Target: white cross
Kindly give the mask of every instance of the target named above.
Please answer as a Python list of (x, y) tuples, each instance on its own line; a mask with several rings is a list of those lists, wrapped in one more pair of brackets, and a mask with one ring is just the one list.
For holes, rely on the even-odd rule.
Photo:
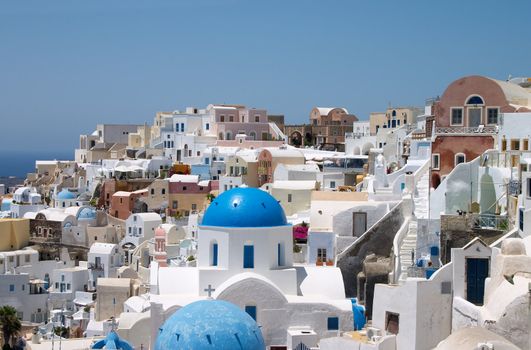
[(204, 289), (204, 291), (208, 293), (208, 298), (212, 298), (211, 295), (213, 291), (214, 293), (215, 289), (213, 288), (212, 287), (209, 283), (208, 288)]

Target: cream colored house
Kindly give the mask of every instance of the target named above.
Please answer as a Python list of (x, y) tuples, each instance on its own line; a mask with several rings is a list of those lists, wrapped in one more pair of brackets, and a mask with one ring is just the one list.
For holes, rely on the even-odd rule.
[(319, 182), (312, 180), (293, 180), (291, 181), (275, 181), (270, 188), (271, 194), (279, 201), (287, 216), (290, 216), (298, 212), (310, 209), (312, 192), (319, 190)]

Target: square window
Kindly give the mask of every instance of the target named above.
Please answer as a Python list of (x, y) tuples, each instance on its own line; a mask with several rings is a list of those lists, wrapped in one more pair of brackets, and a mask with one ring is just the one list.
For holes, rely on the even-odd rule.
[(452, 108), (451, 111), (451, 124), (454, 125), (462, 125), (463, 123), (463, 109), (461, 108)]
[(328, 317), (327, 324), (327, 329), (330, 331), (334, 331), (339, 330), (339, 321), (338, 317)]
[(487, 123), (490, 124), (497, 124), (498, 122), (498, 108), (488, 108), (487, 111)]

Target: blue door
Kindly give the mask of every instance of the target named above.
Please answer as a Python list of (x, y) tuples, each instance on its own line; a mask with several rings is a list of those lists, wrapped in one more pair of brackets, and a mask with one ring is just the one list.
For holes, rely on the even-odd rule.
[(218, 244), (216, 243), (214, 243), (212, 249), (213, 249), (212, 266), (217, 266), (218, 264)]
[(466, 264), (467, 274), (466, 280), (467, 282), (466, 293), (467, 291), (467, 301), (477, 305), (482, 305), (484, 296), (485, 280), (488, 276), (489, 268), (489, 260), (480, 258), (467, 258)]
[(244, 250), (243, 267), (246, 268), (254, 268), (254, 246), (250, 245), (246, 245), (244, 246)]

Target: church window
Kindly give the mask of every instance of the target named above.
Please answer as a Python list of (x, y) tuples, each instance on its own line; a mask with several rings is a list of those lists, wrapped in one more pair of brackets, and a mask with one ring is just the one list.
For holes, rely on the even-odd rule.
[(254, 246), (252, 245), (245, 245), (244, 248), (243, 264), (243, 268), (254, 268)]
[(249, 314), (253, 319), (254, 320), (256, 321), (257, 315), (257, 307), (252, 305), (246, 305), (245, 308), (245, 312)]
[(284, 266), (285, 266), (285, 253), (284, 244), (282, 243), (278, 243), (277, 248), (277, 264), (279, 267)]
[(212, 258), (211, 265), (214, 266), (218, 266), (218, 244), (216, 243), (212, 243)]

